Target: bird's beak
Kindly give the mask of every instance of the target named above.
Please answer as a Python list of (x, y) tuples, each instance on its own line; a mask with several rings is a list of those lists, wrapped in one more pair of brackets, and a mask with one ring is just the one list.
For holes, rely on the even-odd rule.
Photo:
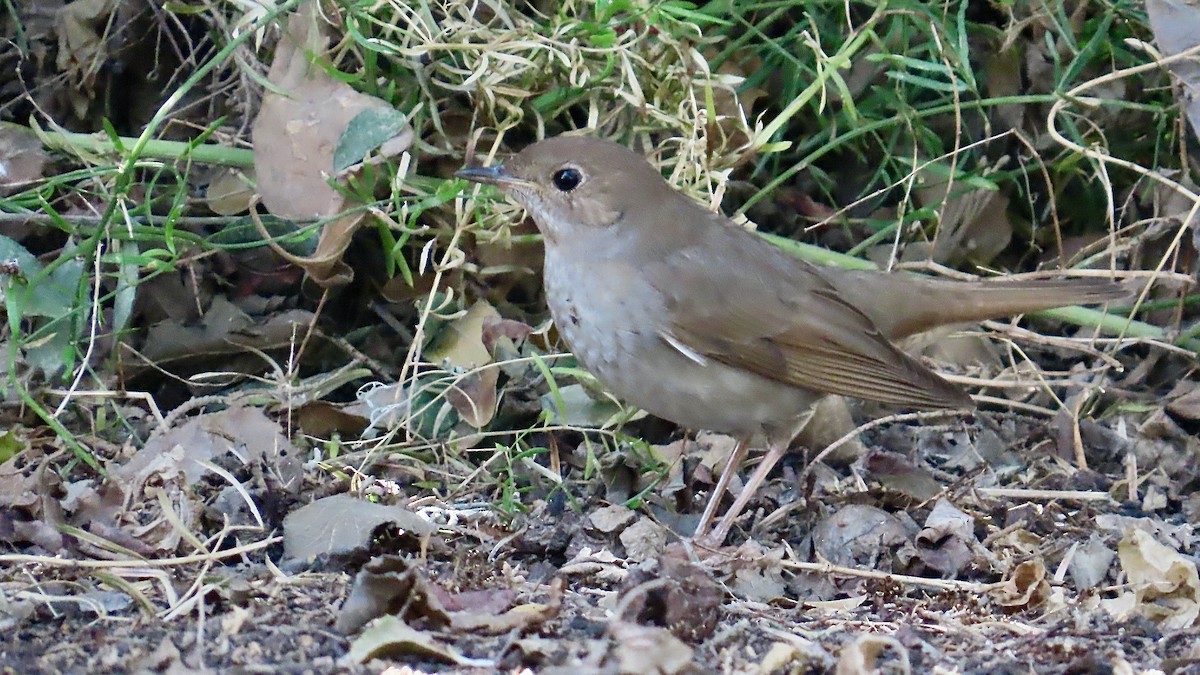
[(461, 169), (455, 173), (456, 177), (481, 184), (492, 185), (503, 188), (512, 187), (520, 187), (528, 185), (529, 181), (517, 177), (507, 172), (503, 164), (486, 167), (471, 167)]

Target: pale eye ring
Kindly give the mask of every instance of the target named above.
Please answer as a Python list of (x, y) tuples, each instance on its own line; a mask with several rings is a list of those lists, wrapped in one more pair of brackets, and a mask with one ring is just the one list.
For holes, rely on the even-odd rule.
[(557, 170), (552, 177), (552, 181), (555, 187), (560, 191), (565, 193), (570, 192), (578, 187), (583, 182), (583, 174), (577, 169), (570, 167)]

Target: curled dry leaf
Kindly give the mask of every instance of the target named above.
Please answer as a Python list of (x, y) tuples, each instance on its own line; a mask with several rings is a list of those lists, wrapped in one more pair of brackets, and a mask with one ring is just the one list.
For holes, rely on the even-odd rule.
[(364, 663), (368, 660), (390, 656), (413, 655), (436, 658), (457, 665), (469, 667), (491, 669), (494, 665), (493, 661), (467, 658), (451, 647), (441, 642), (431, 633), (415, 629), (396, 616), (388, 615), (374, 620), (351, 645), (346, 657), (352, 663)]
[(1021, 611), (1041, 605), (1049, 597), (1051, 588), (1046, 578), (1046, 569), (1040, 560), (1025, 561), (1016, 566), (1008, 579), (994, 591), (996, 602), (1001, 606), (1011, 611)]
[(898, 663), (888, 672), (912, 673), (908, 651), (900, 641), (893, 637), (881, 635), (861, 635), (845, 646), (839, 655), (836, 671), (836, 675), (870, 675), (880, 672), (878, 662), (884, 651), (890, 648), (896, 652)]
[(360, 570), (336, 622), (336, 629), (344, 633), (351, 633), (368, 622), (388, 614), (397, 614), (398, 619), (415, 623), (422, 622), (463, 632), (498, 634), (535, 626), (557, 616), (562, 601), (562, 582), (558, 580), (551, 584), (548, 603), (528, 603), (512, 607), (516, 592), (510, 588), (491, 588), (458, 592), (451, 592), (429, 580), (425, 569), (420, 563), (393, 555), (374, 558)]
[(621, 621), (611, 623), (609, 629), (613, 643), (613, 652), (618, 672), (630, 675), (672, 675), (682, 672), (692, 664), (693, 649), (681, 641), (665, 628), (652, 627)]
[[(255, 171), (263, 204), (276, 216), (294, 219), (329, 218), (343, 212), (349, 206), (346, 195), (328, 183), (335, 172), (334, 157), (343, 135), (359, 115), (368, 110), (393, 110), (385, 101), (359, 92), (328, 75), (312, 58), (327, 54), (328, 40), (317, 12), (317, 3), (305, 3), (288, 20), (286, 30), (278, 45), (268, 78), (278, 91), (267, 91), (253, 129)], [(311, 257), (296, 257), (274, 246), (279, 255), (303, 268), (317, 284), (328, 286), (348, 283), (354, 272), (340, 260), (365, 215), (352, 212), (324, 225), (316, 251)], [(414, 134), (406, 124), (397, 136), (404, 139), (398, 146), (407, 148)]]
[(94, 93), (96, 79), (103, 66), (110, 61), (105, 37), (110, 16), (117, 8), (118, 0), (74, 0), (57, 12), (55, 31), (58, 37), (57, 64), (59, 71), (66, 73), (71, 83), (65, 90), (77, 116), (85, 119), (90, 98)]
[(498, 402), (497, 386), (500, 369), (493, 365), (491, 347), (500, 335), (486, 332), (502, 320), (496, 309), (485, 301), (481, 300), (470, 307), (467, 312), (446, 326), (425, 351), (426, 358), (436, 363), (443, 363), (466, 374), (458, 376), (446, 391), (446, 399), (465, 422), (476, 428), (483, 428), (490, 422), (495, 413)]
[(926, 521), (924, 529), (916, 536), (914, 541), (920, 558), (929, 567), (948, 577), (954, 577), (974, 559), (973, 549), (978, 542), (974, 534), (974, 519), (942, 498), (935, 505)]
[(1141, 529), (1129, 530), (1118, 546), (1118, 554), (1131, 589), (1114, 600), (1104, 602), (1104, 606), (1121, 620), (1136, 613), (1158, 623), (1166, 630), (1177, 630), (1194, 625), (1200, 615), (1200, 580), (1195, 562), (1157, 541), (1153, 536)]

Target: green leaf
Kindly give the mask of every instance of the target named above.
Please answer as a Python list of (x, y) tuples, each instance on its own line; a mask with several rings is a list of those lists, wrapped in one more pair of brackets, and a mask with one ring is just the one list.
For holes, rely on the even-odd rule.
[(113, 333), (120, 333), (127, 325), (132, 312), (139, 276), (139, 258), (138, 243), (134, 241), (123, 241), (121, 245), (121, 262), (118, 270), (113, 312)]
[(354, 117), (340, 137), (334, 156), (334, 173), (339, 173), (360, 162), (372, 151), (378, 148), (390, 139), (399, 135), (409, 127), (404, 115), (393, 108), (376, 107), (364, 110)]

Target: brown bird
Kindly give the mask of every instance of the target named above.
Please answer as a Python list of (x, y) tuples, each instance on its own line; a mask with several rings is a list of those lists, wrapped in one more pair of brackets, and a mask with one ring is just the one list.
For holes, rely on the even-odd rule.
[[(892, 341), (939, 326), (1069, 305), (1104, 302), (1123, 295), (1121, 287), (1107, 281), (1082, 279), (1009, 282), (959, 282), (907, 275), (816, 266), (791, 255), (675, 190), (642, 156), (610, 141), (578, 136), (558, 136), (531, 145), (502, 165), (459, 170), (457, 177), (502, 188), (531, 214), (545, 241), (544, 287), (554, 323), (579, 362), (614, 394), (652, 414), (688, 428), (718, 431), (741, 439), (710, 498), (696, 535), (710, 545), (721, 545), (735, 519), (806, 421), (811, 405), (824, 394), (840, 394), (914, 409), (973, 408), (971, 397), (895, 346)], [(726, 488), (756, 435), (764, 438), (767, 453), (733, 505), (711, 533), (706, 532)]]

